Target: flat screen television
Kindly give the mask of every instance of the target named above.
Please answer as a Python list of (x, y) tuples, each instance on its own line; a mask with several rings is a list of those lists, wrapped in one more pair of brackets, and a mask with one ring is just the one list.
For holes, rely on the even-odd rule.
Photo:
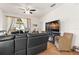
[(55, 20), (55, 21), (48, 22), (45, 24), (45, 28), (46, 32), (53, 31), (58, 31), (59, 33), (60, 27), (60, 21), (59, 20)]

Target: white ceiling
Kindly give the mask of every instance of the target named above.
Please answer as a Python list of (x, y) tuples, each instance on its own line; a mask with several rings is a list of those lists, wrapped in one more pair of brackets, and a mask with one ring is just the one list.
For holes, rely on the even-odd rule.
[(19, 9), (19, 7), (24, 7), (31, 6), (29, 7), (33, 8), (38, 10), (31, 15), (32, 16), (41, 17), (48, 13), (48, 12), (52, 11), (62, 5), (62, 3), (55, 3), (57, 4), (53, 7), (49, 7), (54, 3), (0, 3), (0, 9), (4, 11), (5, 13), (9, 13), (16, 14), (27, 15), (25, 14), (24, 14), (22, 10)]

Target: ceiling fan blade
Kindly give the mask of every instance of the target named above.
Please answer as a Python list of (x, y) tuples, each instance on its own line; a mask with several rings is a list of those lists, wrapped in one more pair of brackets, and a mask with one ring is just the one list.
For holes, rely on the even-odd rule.
[(32, 14), (32, 12), (29, 13)]
[(30, 11), (37, 11), (34, 9), (30, 9)]
[(25, 13), (24, 11), (23, 13)]
[(50, 6), (51, 7), (52, 7), (56, 5), (56, 3), (55, 3)]

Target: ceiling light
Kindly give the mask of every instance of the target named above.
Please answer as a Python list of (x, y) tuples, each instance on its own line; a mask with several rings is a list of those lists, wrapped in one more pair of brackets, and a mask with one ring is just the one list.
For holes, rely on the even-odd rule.
[(30, 14), (30, 12), (29, 11), (25, 11), (26, 14)]

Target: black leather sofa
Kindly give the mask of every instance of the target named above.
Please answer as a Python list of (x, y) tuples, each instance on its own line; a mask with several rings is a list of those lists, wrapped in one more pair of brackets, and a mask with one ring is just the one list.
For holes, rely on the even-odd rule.
[(8, 36), (0, 36), (0, 55), (13, 55), (14, 53), (14, 36), (10, 35)]
[(15, 45), (15, 55), (26, 55), (27, 51), (26, 53), (27, 49), (27, 39), (26, 34), (17, 34), (15, 37), (14, 41)]
[(44, 33), (37, 34), (33, 34), (29, 33), (27, 34), (23, 33), (25, 34), (19, 34), (4, 36), (0, 36), (0, 55), (30, 55), (40, 53), (40, 52), (45, 50), (47, 48), (48, 34)]
[(45, 50), (47, 47), (48, 35), (47, 33), (41, 33), (37, 34), (27, 34), (28, 40), (27, 45), (28, 43), (27, 48), (27, 54), (30, 55), (36, 54), (41, 52)]

